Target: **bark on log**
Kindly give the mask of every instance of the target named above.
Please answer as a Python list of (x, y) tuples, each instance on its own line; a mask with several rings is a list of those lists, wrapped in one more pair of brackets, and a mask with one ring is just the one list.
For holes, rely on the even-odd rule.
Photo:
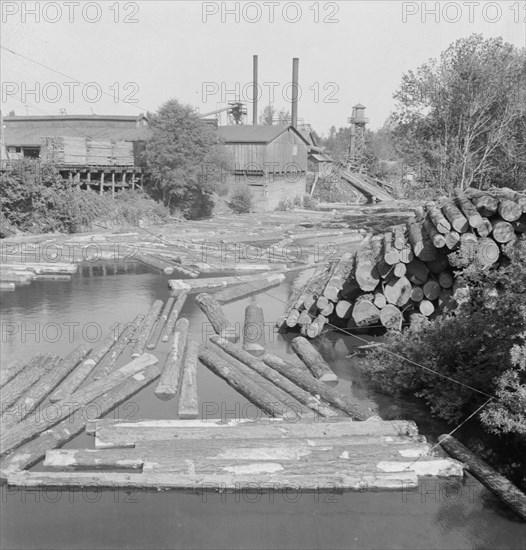
[(426, 218), (424, 222), (424, 226), (427, 233), (431, 241), (436, 248), (442, 248), (446, 245), (446, 241), (445, 234), (440, 233), (436, 228), (430, 218)]
[(517, 220), (521, 217), (522, 213), (522, 209), (520, 205), (515, 202), (511, 200), (500, 200), (498, 208), (498, 213), (502, 219), (509, 222), (513, 222)]
[(483, 218), (483, 223), (480, 227), (476, 229), (477, 234), (481, 237), (486, 237), (490, 235), (493, 229), (491, 223), (487, 218)]
[(405, 305), (409, 302), (411, 294), (412, 286), (410, 282), (406, 277), (401, 277), (403, 278), (390, 280), (384, 287), (384, 294), (387, 301), (389, 303), (396, 306), (401, 307)]
[(334, 269), (323, 291), (323, 296), (327, 298), (333, 302), (337, 302), (339, 293), (343, 287), (344, 283), (352, 272), (355, 262), (355, 253), (344, 253)]
[(356, 256), (356, 262), (355, 277), (356, 281), (362, 290), (366, 292), (371, 291), (375, 289), (380, 279), (377, 266), (381, 252), (381, 240), (374, 238), (367, 238), (363, 241), (358, 250)]
[(127, 365), (110, 374), (106, 378), (92, 383), (72, 394), (68, 400), (68, 407), (58, 407), (58, 413), (52, 416), (44, 414), (42, 422), (36, 422), (32, 419), (26, 419), (10, 430), (0, 434), (0, 457), (5, 456), (21, 445), (34, 438), (41, 433), (57, 424), (101, 395), (113, 389), (124, 380), (143, 371), (148, 367), (157, 363), (157, 358), (148, 354), (144, 354)]
[(139, 329), (137, 336), (137, 340), (131, 354), (131, 358), (136, 358), (143, 354), (151, 334), (154, 322), (158, 317), (163, 306), (163, 300), (156, 300), (146, 315)]
[(168, 342), (174, 330), (177, 321), (186, 301), (188, 293), (186, 292), (181, 292), (178, 296), (169, 315), (161, 337), (161, 342)]
[(300, 387), (289, 379), (278, 372), (259, 359), (253, 357), (242, 350), (238, 347), (227, 342), (221, 341), (215, 337), (212, 337), (212, 341), (230, 355), (240, 361), (291, 396), (295, 400), (324, 417), (332, 417), (337, 416), (337, 412), (330, 408), (328, 404), (317, 399), (310, 393)]
[(205, 293), (201, 293), (196, 296), (195, 301), (206, 316), (214, 330), (214, 332), (222, 337), (236, 342), (239, 338), (235, 325), (227, 318), (223, 311), (221, 306), (212, 295)]
[(197, 386), (197, 368), (199, 348), (199, 342), (190, 339), (187, 343), (187, 347), (183, 365), (183, 371), (180, 396), (178, 406), (178, 417), (182, 419), (193, 419), (198, 417), (199, 413), (199, 406)]
[(460, 241), (460, 233), (456, 232), (457, 231), (452, 231), (445, 235), (446, 243), (447, 248), (450, 250), (454, 249), (458, 244)]
[(521, 519), (526, 521), (526, 495), (518, 488), (507, 479), (496, 471), (484, 461), (478, 457), (452, 436), (448, 435), (441, 435), (439, 439), (440, 444), (444, 450), (454, 458), (465, 464), (469, 472), (499, 497), (505, 503), (518, 514)]
[(363, 295), (356, 300), (353, 308), (351, 320), (355, 323), (357, 327), (365, 327), (379, 322), (380, 318), (380, 310), (373, 304), (374, 297), (371, 295)]
[(390, 265), (385, 262), (384, 260), (380, 260), (377, 265), (376, 267), (381, 279), (385, 280), (389, 280), (394, 277), (394, 265)]
[(208, 346), (202, 346), (199, 351), (199, 360), (216, 375), (223, 379), (232, 387), (257, 407), (271, 416), (276, 417), (280, 416), (280, 412), (274, 397), (267, 392), (251, 379), (241, 373), (239, 369), (235, 367), (233, 362), (228, 362), (218, 354), (213, 352)]
[(331, 265), (326, 265), (326, 269), (322, 272), (318, 278), (306, 288), (306, 291), (303, 298), (303, 308), (308, 311), (311, 307), (315, 306), (317, 300), (323, 293), (323, 291), (328, 281), (333, 274), (338, 264), (335, 263)]
[(334, 390), (325, 384), (309, 375), (299, 368), (289, 363), (274, 355), (267, 354), (262, 358), (265, 363), (292, 381), (299, 386), (313, 395), (318, 396), (323, 400), (357, 420), (365, 420), (373, 415), (372, 411), (366, 409), (353, 401), (346, 396)]
[(179, 388), (179, 384), (186, 347), (189, 325), (188, 319), (184, 318), (180, 318), (176, 324), (173, 342), (170, 352), (167, 357), (159, 381), (155, 390), (155, 395), (161, 399), (171, 399), (175, 397)]
[(454, 192), (456, 202), (468, 221), (469, 225), (474, 228), (480, 227), (483, 223), (483, 218), (466, 196), (461, 190), (456, 189)]
[(424, 237), (423, 230), (421, 225), (415, 222), (409, 223), (408, 221), (408, 236), (409, 242), (416, 257), (419, 257), (422, 253), (424, 249)]
[(26, 366), (28, 364), (17, 360), (15, 360), (9, 364), (6, 368), (0, 370), (0, 388), (17, 376)]
[(262, 307), (257, 304), (249, 304), (245, 310), (245, 319), (243, 333), (243, 349), (256, 356), (264, 354), (266, 346), (265, 328), (264, 313)]
[(469, 227), (469, 223), (466, 218), (453, 202), (447, 199), (442, 202), (442, 211), (450, 223), (453, 230), (458, 233), (462, 233), (468, 231)]
[(167, 322), (169, 314), (173, 307), (175, 300), (175, 296), (170, 296), (164, 305), (156, 324), (154, 330), (152, 330), (150, 338), (147, 343), (147, 349), (151, 350), (156, 348), (158, 344), (160, 338)]
[(407, 243), (401, 251), (400, 257), (400, 261), (405, 264), (407, 264), (411, 263), (414, 259), (414, 253), (413, 251), (410, 243)]
[(135, 395), (159, 376), (159, 371), (156, 366), (152, 365), (141, 372), (141, 376), (131, 376), (112, 389), (94, 399), (72, 415), (39, 435), (36, 439), (31, 440), (20, 447), (12, 454), (1, 461), (0, 470), (15, 471), (33, 466), (43, 458), (48, 450), (63, 445), (84, 431), (87, 424), (91, 419), (85, 411), (96, 411), (102, 417)]
[(400, 225), (393, 228), (393, 245), (397, 250), (402, 251), (406, 243), (405, 232), (405, 227)]
[(174, 273), (174, 266), (167, 262), (154, 257), (147, 254), (141, 254), (137, 253), (134, 255), (134, 259), (147, 266), (161, 271), (166, 274), (170, 275)]
[(338, 380), (337, 375), (332, 370), (320, 354), (312, 345), (308, 340), (301, 336), (298, 336), (293, 339), (291, 343), (293, 349), (298, 356), (305, 364), (316, 378), (323, 382), (334, 382)]
[(426, 205), (427, 212), (430, 219), (432, 223), (435, 227), (438, 232), (443, 234), (447, 234), (451, 229), (451, 225), (445, 217), (439, 208), (432, 202), (428, 202)]
[(403, 319), (403, 315), (399, 309), (395, 305), (387, 304), (380, 312), (380, 321), (384, 327), (388, 329), (401, 330), (402, 326)]
[(47, 365), (56, 357), (48, 354), (39, 354), (31, 359), (27, 365), (19, 375), (15, 377), (0, 389), (0, 414), (11, 407), (45, 374)]
[(267, 279), (259, 281), (255, 281), (251, 283), (247, 283), (231, 287), (221, 291), (214, 295), (214, 296), (219, 303), (226, 303), (242, 299), (253, 294), (259, 293), (279, 285), (285, 280), (285, 275), (280, 273), (272, 276)]
[(97, 380), (107, 375), (113, 368), (117, 360), (132, 340), (137, 337), (141, 324), (144, 319), (144, 315), (138, 315), (132, 323), (127, 323), (124, 327), (117, 341), (96, 365), (90, 374), (90, 379)]
[(301, 334), (310, 338), (315, 338), (320, 335), (325, 325), (328, 321), (327, 317), (321, 314), (320, 314), (307, 326), (301, 328)]

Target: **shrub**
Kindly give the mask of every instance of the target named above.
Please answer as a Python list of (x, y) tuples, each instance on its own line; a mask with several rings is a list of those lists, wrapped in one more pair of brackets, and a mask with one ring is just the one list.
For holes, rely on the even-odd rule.
[(253, 198), (252, 193), (248, 186), (245, 185), (235, 188), (230, 197), (229, 207), (237, 214), (248, 213), (252, 211), (253, 207)]
[[(487, 395), (495, 395), (496, 399), (481, 418), (484, 428), (496, 431), (517, 431), (517, 422), (524, 419), (524, 414), (517, 416), (525, 397), (526, 370), (519, 346), (524, 346), (526, 326), (526, 259), (515, 254), (508, 265), (491, 271), (475, 267), (464, 270), (463, 278), (470, 290), (469, 295), (454, 314), (441, 316), (418, 328), (409, 328), (400, 333), (388, 333), (385, 349), (378, 349), (368, 355), (365, 368), (375, 383), (389, 393), (410, 392), (424, 398), (432, 413), (450, 422), (456, 422), (470, 414), (487, 400)], [(470, 388), (481, 390), (484, 394), (478, 393)]]
[(311, 198), (309, 194), (305, 194), (303, 198), (303, 206), (305, 209), (309, 209), (314, 210), (317, 208), (318, 204), (318, 200)]

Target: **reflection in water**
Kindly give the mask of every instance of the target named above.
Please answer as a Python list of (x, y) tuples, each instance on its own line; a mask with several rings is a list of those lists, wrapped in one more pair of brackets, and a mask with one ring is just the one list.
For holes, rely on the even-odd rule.
[[(0, 547), (5, 548), (250, 548), (525, 548), (526, 528), (501, 510), (476, 481), (468, 477), (455, 501), (452, 487), (438, 480), (424, 480), (418, 489), (404, 492), (369, 492), (341, 493), (330, 487), (316, 493), (245, 492), (234, 494), (211, 492), (147, 492), (80, 490), (22, 491), (1, 486)], [(87, 266), (69, 282), (36, 282), (12, 293), (2, 295), (2, 323), (12, 323), (17, 330), (9, 336), (2, 334), (1, 365), (15, 358), (26, 360), (38, 352), (58, 353), (63, 356), (88, 339), (95, 340), (98, 326), (101, 337), (147, 310), (154, 300), (168, 298), (167, 277), (130, 263), (125, 274), (123, 265)], [(369, 388), (356, 363), (346, 358), (361, 340), (339, 334), (326, 334), (319, 348), (339, 376), (338, 390), (352, 395), (387, 418), (408, 418), (416, 420), (422, 433), (433, 436), (444, 431), (444, 427), (426, 416), (418, 400), (408, 402), (377, 394)], [(201, 364), (197, 373), (202, 417), (226, 419), (254, 415), (254, 407)], [(177, 402), (157, 400), (151, 386), (108, 415), (113, 419), (176, 418)], [(282, 311), (295, 278), (291, 275), (286, 283), (257, 297), (270, 324)], [(271, 332), (267, 350), (293, 362), (298, 361), (290, 346), (291, 334), (284, 335)], [(182, 312), (190, 321), (194, 337), (199, 339), (208, 332), (205, 317), (189, 298)], [(224, 305), (225, 314), (235, 322), (243, 323), (245, 305), (254, 301), (254, 297)], [(92, 448), (93, 438), (85, 433), (66, 445), (71, 448)], [(163, 343), (156, 351), (162, 366), (169, 347)], [(119, 361), (119, 366), (130, 359), (126, 353)]]

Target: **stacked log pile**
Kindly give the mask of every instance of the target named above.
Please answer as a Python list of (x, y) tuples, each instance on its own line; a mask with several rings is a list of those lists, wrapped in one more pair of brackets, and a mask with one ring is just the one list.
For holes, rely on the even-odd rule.
[(444, 197), (435, 202), (427, 202), (424, 208), (417, 208), (415, 215), (404, 224), (391, 227), (383, 234), (369, 235), (363, 240), (357, 251), (342, 254), (339, 259), (328, 266), (320, 266), (305, 285), (290, 300), (277, 324), (282, 328), (299, 328), (302, 335), (312, 338), (318, 336), (326, 324), (342, 328), (356, 329), (375, 326), (398, 329), (409, 320), (420, 321), (438, 312), (447, 312), (455, 309), (462, 290), (455, 278), (458, 270), (475, 263), (487, 268), (499, 265), (509, 257), (514, 249), (525, 252), (526, 248), (526, 195), (507, 189), (484, 191), (469, 189), (464, 192), (456, 190), (452, 198)]

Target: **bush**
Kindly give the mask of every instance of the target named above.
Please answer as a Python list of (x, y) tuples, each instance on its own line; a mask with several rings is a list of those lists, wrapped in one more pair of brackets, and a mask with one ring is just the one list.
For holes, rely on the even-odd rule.
[(237, 214), (248, 213), (253, 210), (253, 198), (252, 193), (248, 186), (244, 185), (236, 188), (232, 193), (230, 199), (229, 205), (232, 210)]
[(303, 206), (305, 209), (309, 209), (313, 210), (317, 209), (318, 203), (319, 201), (313, 198), (311, 198), (309, 194), (305, 194), (303, 200)]
[[(453, 314), (439, 317), (419, 328), (409, 328), (401, 333), (388, 333), (385, 349), (378, 349), (368, 355), (365, 368), (376, 384), (389, 393), (409, 392), (424, 398), (432, 413), (450, 422), (457, 422), (470, 414), (486, 401), (488, 394), (497, 396), (481, 419), (485, 430), (525, 432), (524, 415), (526, 372), (523, 349), (526, 331), (526, 259), (515, 254), (508, 265), (491, 271), (473, 267), (464, 271), (463, 278), (470, 290), (468, 297)], [(470, 388), (481, 390), (484, 394), (479, 393)]]

